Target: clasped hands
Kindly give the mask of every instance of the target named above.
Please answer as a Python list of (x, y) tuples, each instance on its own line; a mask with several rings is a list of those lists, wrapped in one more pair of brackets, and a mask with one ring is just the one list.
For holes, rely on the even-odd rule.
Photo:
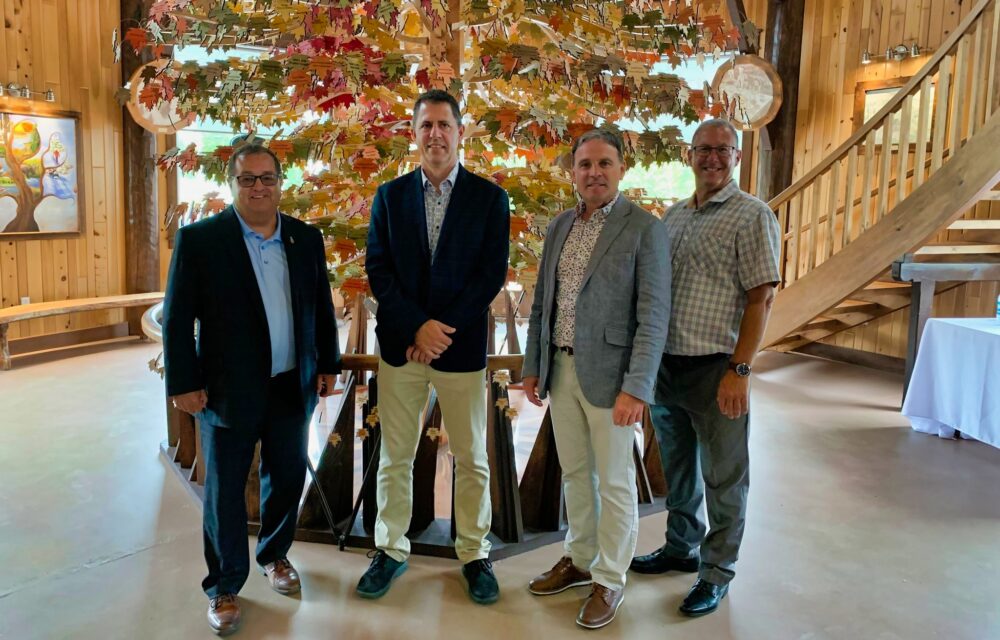
[(414, 344), (408, 347), (406, 353), (407, 360), (425, 364), (429, 364), (436, 359), (453, 343), (449, 335), (455, 332), (455, 328), (433, 319), (429, 319), (418, 330), (415, 336)]

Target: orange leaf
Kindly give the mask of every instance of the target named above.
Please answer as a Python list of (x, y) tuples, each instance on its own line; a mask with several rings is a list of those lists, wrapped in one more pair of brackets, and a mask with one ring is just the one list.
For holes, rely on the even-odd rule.
[(333, 250), (340, 255), (342, 261), (346, 261), (356, 253), (358, 248), (355, 242), (346, 238), (340, 238), (335, 241)]
[(235, 149), (231, 146), (220, 146), (215, 149), (213, 155), (214, 155), (222, 160), (223, 163), (226, 163), (232, 155)]
[(286, 85), (298, 87), (306, 87), (311, 84), (311, 77), (305, 70), (298, 68), (300, 69), (293, 69), (286, 78)]
[(137, 53), (147, 45), (147, 34), (145, 29), (135, 27), (131, 27), (126, 32), (125, 39)]
[(272, 140), (269, 145), (269, 149), (277, 155), (281, 161), (285, 161), (287, 154), (293, 150), (293, 146), (291, 142), (287, 140)]
[(527, 222), (524, 217), (514, 216), (510, 216), (510, 232), (513, 237), (527, 230), (528, 228)]
[(341, 289), (343, 293), (364, 293), (368, 288), (367, 279), (355, 277), (347, 278), (341, 285)]
[(159, 102), (162, 94), (162, 87), (157, 83), (150, 83), (143, 86), (139, 96), (139, 102), (145, 107), (150, 110), (153, 110)]

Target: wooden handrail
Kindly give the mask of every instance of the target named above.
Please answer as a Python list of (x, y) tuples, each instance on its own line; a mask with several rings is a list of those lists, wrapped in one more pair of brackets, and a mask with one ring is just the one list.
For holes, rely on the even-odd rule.
[(897, 110), (905, 99), (922, 83), (925, 78), (933, 73), (944, 58), (949, 55), (957, 43), (968, 33), (970, 28), (994, 0), (980, 0), (932, 57), (893, 97), (887, 104), (823, 161), (768, 202), (770, 209), (775, 210), (791, 198), (794, 194), (810, 184), (818, 176), (824, 173), (835, 162), (839, 162), (848, 151), (857, 144), (874, 129), (882, 125), (882, 121), (891, 113)]

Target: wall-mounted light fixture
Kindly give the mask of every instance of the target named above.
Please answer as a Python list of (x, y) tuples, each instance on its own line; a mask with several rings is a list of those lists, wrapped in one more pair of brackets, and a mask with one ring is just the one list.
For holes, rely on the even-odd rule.
[(871, 64), (874, 60), (894, 61), (899, 62), (909, 57), (917, 57), (922, 55), (922, 49), (916, 42), (909, 46), (901, 43), (893, 47), (887, 47), (883, 56), (878, 56), (874, 55), (866, 48), (862, 53), (860, 63), (863, 65)]
[(10, 81), (7, 85), (0, 84), (0, 97), (6, 96), (14, 98), (30, 99), (34, 96), (43, 96), (45, 101), (54, 103), (56, 99), (54, 90), (50, 89), (43, 91), (33, 91), (27, 86), (22, 86)]

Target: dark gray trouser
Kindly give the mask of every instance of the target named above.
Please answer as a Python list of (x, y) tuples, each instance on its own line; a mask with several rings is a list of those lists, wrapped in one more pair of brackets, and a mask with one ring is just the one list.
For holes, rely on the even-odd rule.
[[(716, 400), (719, 382), (728, 369), (728, 353), (708, 356), (664, 356), (659, 370), (657, 384), (657, 401), (663, 404), (651, 406), (651, 415), (661, 454), (668, 490), (666, 505), (668, 512), (665, 550), (668, 555), (685, 558), (701, 557), (699, 577), (714, 584), (723, 585), (732, 580), (744, 529), (749, 485), (748, 415), (732, 421), (721, 413)], [(707, 495), (708, 529), (700, 517), (701, 505)]]

